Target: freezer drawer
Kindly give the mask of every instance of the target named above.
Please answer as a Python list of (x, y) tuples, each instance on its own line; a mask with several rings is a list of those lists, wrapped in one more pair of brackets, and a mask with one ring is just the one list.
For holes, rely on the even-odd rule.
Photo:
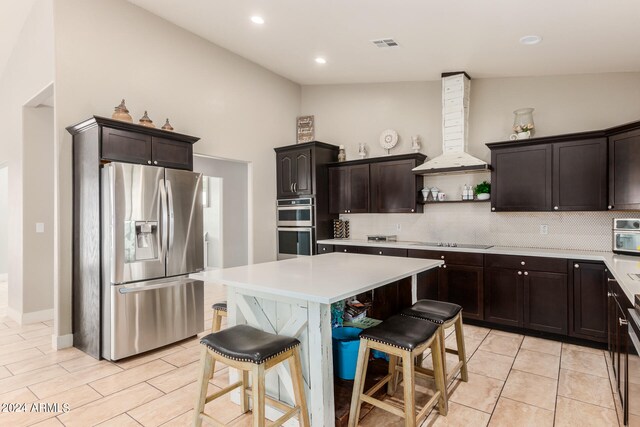
[(171, 280), (159, 280), (123, 285), (109, 285), (104, 288), (103, 325), (103, 357), (110, 360), (117, 360), (163, 346), (195, 335), (204, 330), (203, 282), (184, 277)]

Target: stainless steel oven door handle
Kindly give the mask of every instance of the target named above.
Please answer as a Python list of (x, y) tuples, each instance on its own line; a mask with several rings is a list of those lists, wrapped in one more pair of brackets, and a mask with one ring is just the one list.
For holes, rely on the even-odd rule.
[(159, 238), (160, 249), (161, 259), (165, 259), (166, 250), (166, 246), (167, 226), (168, 228), (167, 219), (167, 196), (165, 184), (165, 180), (161, 179), (159, 182), (159, 193), (161, 212), (161, 232)]

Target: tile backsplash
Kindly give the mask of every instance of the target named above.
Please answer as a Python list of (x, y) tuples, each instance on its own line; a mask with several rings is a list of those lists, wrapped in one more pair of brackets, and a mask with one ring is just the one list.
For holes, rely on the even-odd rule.
[[(612, 218), (627, 218), (640, 217), (640, 212), (542, 212), (492, 213), (488, 202), (484, 203), (425, 205), (423, 214), (362, 214), (342, 215), (341, 219), (349, 219), (351, 239), (365, 239), (368, 234), (396, 234), (399, 240), (487, 244), (501, 246), (604, 251), (611, 251), (612, 227)], [(540, 234), (540, 225), (548, 225), (548, 235)]]

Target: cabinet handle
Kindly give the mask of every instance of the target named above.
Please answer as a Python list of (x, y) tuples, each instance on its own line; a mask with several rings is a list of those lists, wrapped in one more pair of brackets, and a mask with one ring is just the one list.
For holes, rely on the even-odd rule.
[(517, 273), (518, 275), (522, 275), (522, 271), (518, 271)]
[(497, 208), (493, 207), (492, 206), (491, 211), (495, 211), (496, 209)]
[(414, 211), (414, 209), (411, 209), (412, 214)]
[(290, 192), (293, 192), (293, 183), (290, 183)]
[(574, 268), (577, 268), (575, 269), (579, 268), (579, 264), (574, 264)]
[(526, 276), (530, 275), (529, 274), (529, 273), (525, 271), (524, 274)]
[(616, 280), (615, 279), (607, 278), (607, 281), (610, 282), (616, 282)]
[(526, 264), (525, 261), (521, 261), (521, 265), (524, 266)]
[(442, 268), (447, 268), (446, 264), (444, 264), (443, 263)]
[(379, 255), (383, 255), (383, 251), (379, 251)]
[(148, 160), (147, 162), (149, 165), (152, 164), (151, 160)]
[(612, 205), (608, 205), (607, 207), (610, 211), (613, 207)]
[(624, 326), (628, 325), (628, 321), (622, 318), (619, 318), (619, 324), (620, 326)]
[(297, 192), (297, 183), (293, 183), (293, 191), (296, 192)]
[(154, 161), (154, 164), (157, 165), (158, 163), (158, 161)]
[(558, 210), (560, 208), (558, 206), (554, 206), (554, 210)]
[(445, 256), (443, 255), (441, 255), (441, 259), (445, 259)]
[(613, 293), (609, 292), (607, 292), (607, 297), (612, 297), (615, 295)]
[(344, 252), (347, 252), (347, 249), (344, 249)]
[(326, 251), (326, 248), (322, 248), (323, 251)]

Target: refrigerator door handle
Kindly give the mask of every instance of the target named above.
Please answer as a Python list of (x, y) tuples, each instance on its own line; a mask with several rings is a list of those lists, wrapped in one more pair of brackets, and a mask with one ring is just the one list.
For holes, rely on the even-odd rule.
[(170, 251), (173, 248), (174, 234), (174, 207), (172, 190), (171, 181), (167, 180), (166, 183), (167, 190), (168, 208), (169, 224), (168, 243), (168, 247)]
[(118, 291), (120, 294), (124, 294), (142, 292), (167, 288), (185, 285), (185, 281), (173, 281), (167, 283), (155, 285), (142, 286), (134, 287), (124, 287), (119, 289)]
[(167, 216), (168, 211), (167, 204), (167, 193), (165, 185), (165, 180), (161, 179), (159, 182), (159, 194), (161, 210), (161, 219), (162, 223), (161, 228), (160, 242), (161, 246), (161, 259), (165, 258), (167, 249), (166, 244), (167, 229), (168, 225)]

